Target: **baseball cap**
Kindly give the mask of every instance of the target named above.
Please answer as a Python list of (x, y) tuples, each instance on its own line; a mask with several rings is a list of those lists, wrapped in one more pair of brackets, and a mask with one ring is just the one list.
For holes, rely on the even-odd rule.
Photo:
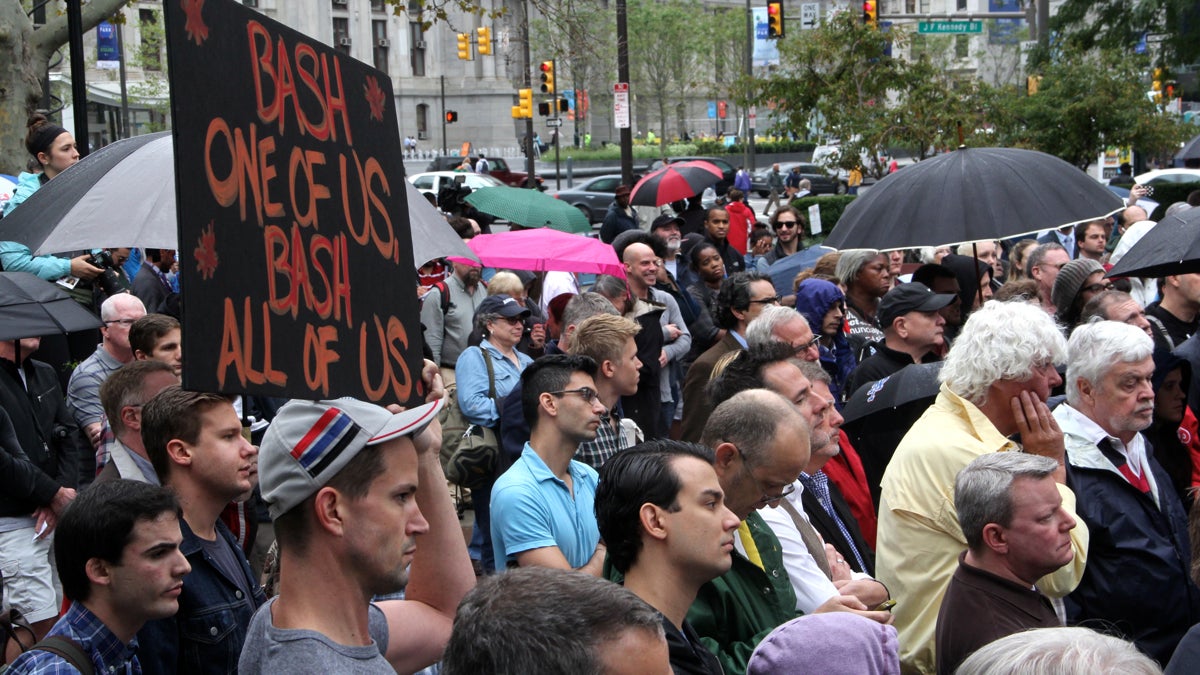
[(259, 477), (262, 496), (267, 501), (271, 518), (277, 518), (313, 495), (341, 470), (364, 448), (418, 433), (434, 420), (443, 403), (442, 399), (395, 414), (376, 404), (350, 398), (318, 401), (293, 400), (282, 406), (266, 431), (259, 450)]
[(652, 223), (650, 230), (652, 232), (662, 227), (665, 227), (673, 223), (681, 228), (685, 225), (685, 220), (681, 217), (669, 214), (662, 214), (656, 218)]
[(476, 310), (476, 314), (497, 314), (503, 317), (510, 318), (520, 316), (529, 316), (532, 311), (509, 295), (501, 293), (489, 296), (482, 301)]
[(912, 282), (898, 285), (892, 289), (883, 297), (876, 313), (880, 323), (881, 328), (886, 329), (892, 325), (894, 319), (913, 311), (927, 312), (940, 310), (953, 302), (958, 296), (954, 294), (936, 294), (928, 287), (920, 283)]

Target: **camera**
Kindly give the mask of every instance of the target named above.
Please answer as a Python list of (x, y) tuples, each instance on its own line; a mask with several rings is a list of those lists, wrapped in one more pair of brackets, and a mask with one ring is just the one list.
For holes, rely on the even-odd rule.
[(116, 270), (116, 265), (110, 252), (103, 249), (89, 256), (87, 262), (104, 270), (94, 281), (108, 297), (128, 290)]
[(464, 198), (472, 192), (472, 188), (461, 182), (455, 181), (445, 183), (438, 193), (437, 198), (438, 205), (441, 210), (452, 215), (462, 215), (469, 207)]

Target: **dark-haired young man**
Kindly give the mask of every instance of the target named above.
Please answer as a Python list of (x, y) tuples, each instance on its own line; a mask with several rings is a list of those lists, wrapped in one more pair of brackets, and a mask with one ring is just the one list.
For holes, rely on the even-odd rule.
[(242, 435), (242, 423), (228, 396), (187, 391), (173, 385), (162, 390), (141, 409), (141, 431), (144, 447), (160, 480), (176, 494), (183, 512), (180, 525), (183, 535), (181, 549), (192, 567), (179, 598), (179, 611), (175, 617), (148, 622), (139, 633), (142, 663), (146, 672), (228, 673), (235, 670), (252, 614), (266, 599), (232, 533), (218, 518), (229, 502), (245, 497), (253, 488), (257, 477), (257, 450)]
[(520, 458), (497, 480), (491, 498), (493, 546), (498, 569), (514, 563), (518, 566), (532, 565), (565, 569), (577, 569), (599, 577), (606, 549), (600, 542), (593, 505), (598, 478), (595, 469), (572, 459), (581, 443), (595, 439), (604, 407), (597, 394), (595, 381), (596, 363), (589, 357), (557, 355), (540, 358), (522, 372), (522, 405), (525, 418), (530, 421), (531, 433)]
[(604, 466), (596, 498), (596, 515), (612, 567), (624, 576), (623, 585), (660, 612), (668, 644), (672, 669), (676, 674), (719, 675), (723, 673), (717, 657), (705, 647), (685, 617), (701, 586), (727, 572), (732, 564), (731, 554), (739, 519), (724, 503), (724, 493), (713, 466), (714, 456), (711, 448), (678, 441), (653, 441), (621, 453)]
[[(68, 610), (50, 630), (46, 644), (72, 642), (84, 653), (95, 673), (141, 673), (136, 635), (146, 621), (173, 616), (176, 612), (183, 579), (191, 567), (180, 550), (181, 535), (178, 503), (168, 490), (142, 482), (117, 480), (96, 485), (81, 494), (66, 510), (58, 525), (55, 546), (56, 563), (65, 596), (72, 602)], [(18, 658), (6, 672), (16, 675), (81, 672), (83, 663), (75, 663), (60, 654), (37, 647)]]

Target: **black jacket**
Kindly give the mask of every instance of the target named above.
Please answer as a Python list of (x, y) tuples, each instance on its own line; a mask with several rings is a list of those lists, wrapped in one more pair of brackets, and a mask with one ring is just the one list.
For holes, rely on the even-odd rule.
[[(17, 440), (29, 463), (59, 486), (74, 488), (78, 481), (78, 459), (91, 450), (80, 433), (68, 409), (55, 370), (46, 363), (29, 359), (24, 362), (23, 367), (28, 388), (22, 384), (16, 365), (11, 361), (0, 358), (0, 408), (7, 412), (12, 421)], [(50, 488), (47, 482), (39, 481), (38, 495), (25, 495), (6, 490), (0, 493), (0, 516), (27, 516), (38, 507), (48, 504), (48, 499), (41, 501)]]
[(815, 530), (819, 533), (826, 543), (832, 545), (842, 556), (854, 571), (874, 576), (875, 568), (874, 560), (875, 555), (862, 536), (860, 527), (851, 512), (847, 503), (836, 486), (831, 481), (828, 486), (834, 509), (851, 535), (854, 546), (862, 557), (867, 568), (860, 569), (846, 539), (842, 534), (835, 521), (825, 510), (813, 490), (805, 489), (802, 495), (802, 504)]

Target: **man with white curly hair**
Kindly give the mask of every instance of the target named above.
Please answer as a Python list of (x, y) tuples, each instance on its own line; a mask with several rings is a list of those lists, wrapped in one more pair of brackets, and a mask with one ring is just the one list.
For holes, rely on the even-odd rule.
[(1155, 394), (1152, 383), (1155, 367), (1152, 340), (1138, 327), (1113, 321), (1101, 321), (1079, 326), (1070, 338), (1067, 374), (1067, 401), (1052, 413), (1065, 435), (1068, 483), (1078, 496), (1078, 515), (1094, 534), (1088, 554), (1087, 570), (1078, 588), (1065, 599), (1069, 623), (1109, 627), (1161, 663), (1167, 663), (1186, 630), (1200, 619), (1200, 590), (1189, 580), (1190, 552), (1185, 510), (1168, 476), (1141, 432), (1153, 422)]
[[(901, 645), (901, 661), (905, 672), (935, 672), (935, 628), (939, 606), (966, 543), (953, 501), (955, 476), (975, 458), (990, 452), (1022, 451), (1052, 458), (1060, 464), (1053, 474), (1063, 499), (1063, 508), (1074, 517), (1076, 498), (1065, 482), (1063, 435), (1045, 403), (1051, 389), (1062, 382), (1054, 366), (1067, 360), (1066, 342), (1050, 317), (1033, 304), (990, 302), (970, 316), (939, 374), (942, 385), (936, 401), (914, 425), (901, 442), (883, 475), (877, 541), (876, 577), (889, 588), (897, 603), (894, 612)], [(1050, 597), (1061, 597), (1078, 586), (1087, 556), (1088, 530), (1081, 522), (1071, 533), (1073, 561), (1038, 582), (1037, 587)]]

